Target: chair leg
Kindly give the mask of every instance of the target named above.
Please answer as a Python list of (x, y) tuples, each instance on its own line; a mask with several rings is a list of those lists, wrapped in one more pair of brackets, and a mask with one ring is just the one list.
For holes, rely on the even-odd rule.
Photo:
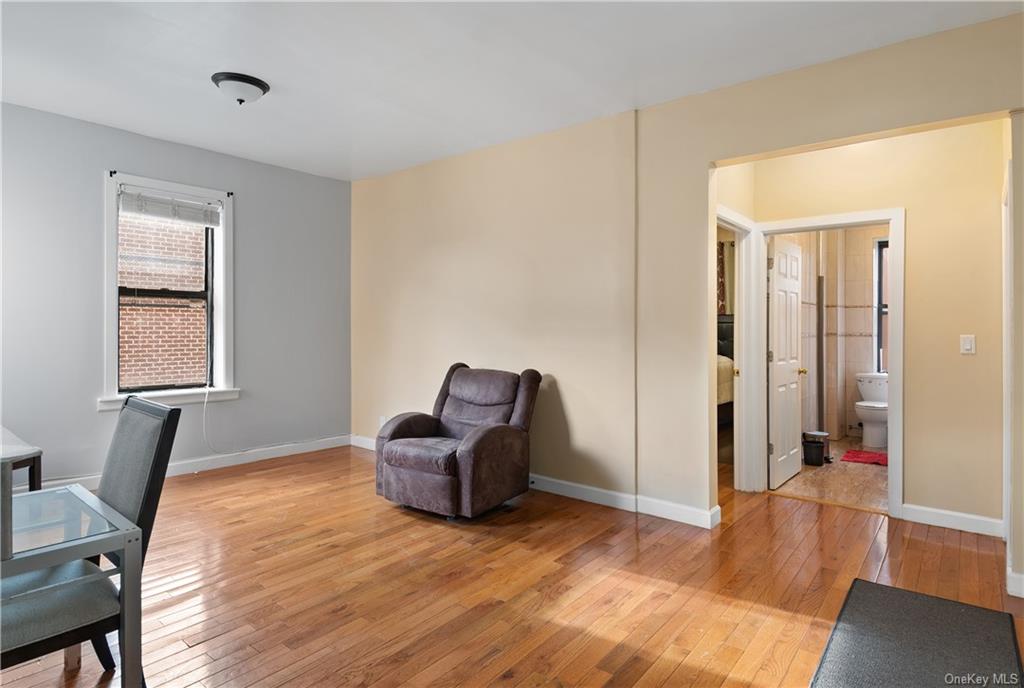
[(91, 638), (92, 647), (97, 657), (105, 672), (111, 671), (115, 669), (116, 665), (111, 652), (105, 635), (98, 635)]
[(79, 671), (81, 664), (81, 646), (78, 642), (69, 646), (64, 649), (64, 671), (68, 673), (73, 673)]

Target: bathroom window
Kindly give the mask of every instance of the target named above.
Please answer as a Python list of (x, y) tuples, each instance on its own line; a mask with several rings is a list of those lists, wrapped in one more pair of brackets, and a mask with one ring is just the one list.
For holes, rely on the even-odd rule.
[(886, 372), (888, 364), (889, 316), (888, 266), (889, 246), (888, 240), (880, 240), (876, 242), (875, 255), (876, 271), (875, 306), (876, 323), (875, 332), (875, 359), (877, 372)]

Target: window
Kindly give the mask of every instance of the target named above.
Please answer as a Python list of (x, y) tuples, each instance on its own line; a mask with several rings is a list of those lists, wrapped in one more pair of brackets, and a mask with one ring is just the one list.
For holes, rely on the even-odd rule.
[(122, 192), (118, 218), (118, 392), (129, 392), (174, 388), (204, 387), (212, 384), (211, 274), (212, 228), (205, 223), (148, 214), (142, 210), (147, 201)]
[(887, 372), (888, 362), (889, 318), (888, 263), (889, 245), (888, 240), (877, 240), (875, 251), (876, 274), (875, 301), (875, 348), (876, 372)]
[(126, 394), (141, 394), (177, 403), (238, 398), (232, 383), (230, 322), (231, 314), (230, 283), (231, 194), (110, 172), (107, 187), (107, 320), (105, 392), (99, 403), (101, 409), (118, 408)]

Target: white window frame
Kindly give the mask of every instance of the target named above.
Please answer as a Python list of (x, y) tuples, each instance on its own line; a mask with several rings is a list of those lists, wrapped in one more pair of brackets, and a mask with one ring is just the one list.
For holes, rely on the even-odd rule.
[(112, 170), (105, 173), (104, 368), (103, 394), (97, 400), (98, 411), (118, 410), (128, 395), (118, 391), (118, 309), (119, 305), (117, 261), (118, 257), (118, 191), (122, 185), (141, 191), (151, 191), (183, 199), (222, 204), (221, 225), (214, 230), (212, 387), (160, 390), (132, 393), (138, 396), (169, 404), (200, 403), (238, 399), (240, 390), (235, 387), (233, 365), (233, 193), (126, 174)]

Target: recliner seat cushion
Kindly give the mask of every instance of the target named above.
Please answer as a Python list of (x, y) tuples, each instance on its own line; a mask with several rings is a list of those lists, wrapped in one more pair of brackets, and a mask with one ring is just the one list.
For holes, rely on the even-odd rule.
[(383, 455), (385, 464), (396, 467), (417, 470), (422, 472), (448, 476), (457, 476), (457, 466), (456, 455), (460, 442), (455, 439), (443, 437), (431, 437), (427, 438), (412, 438), (393, 440), (384, 445)]

